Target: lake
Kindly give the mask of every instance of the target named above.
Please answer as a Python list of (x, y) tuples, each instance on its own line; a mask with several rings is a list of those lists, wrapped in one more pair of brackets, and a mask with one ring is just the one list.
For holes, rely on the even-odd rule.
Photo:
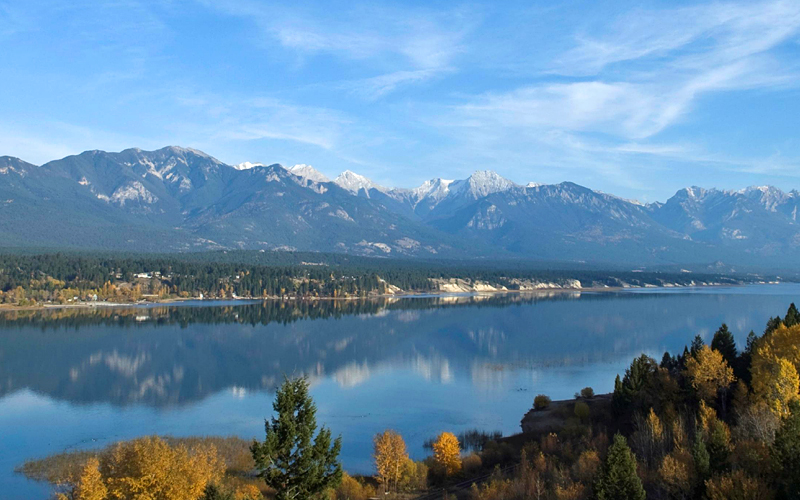
[(424, 458), (423, 441), (442, 431), (486, 430), (514, 434), (537, 393), (563, 400), (588, 385), (600, 393), (612, 391), (615, 374), (622, 373), (633, 357), (643, 352), (659, 360), (665, 350), (680, 352), (698, 333), (708, 342), (723, 321), (728, 324), (741, 348), (750, 329), (761, 334), (769, 317), (785, 313), (791, 301), (800, 301), (800, 284), (781, 284), (723, 288), (657, 289), (588, 293), (569, 292), (480, 296), (417, 297), (360, 301), (194, 303), (134, 308), (70, 309), (0, 313), (0, 489), (6, 499), (45, 499), (51, 490), (49, 485), (29, 481), (12, 470), (24, 460), (70, 449), (98, 447), (140, 435), (232, 435), (263, 439), (264, 419), (270, 415), (274, 391), (285, 375), (308, 375), (318, 410), (318, 421), (343, 437), (342, 459), (347, 471), (370, 474), (373, 435), (389, 427), (402, 433), (414, 458)]

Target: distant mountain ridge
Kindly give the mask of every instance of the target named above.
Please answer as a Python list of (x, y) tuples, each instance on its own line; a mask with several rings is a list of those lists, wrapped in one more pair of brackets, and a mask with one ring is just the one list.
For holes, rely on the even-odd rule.
[(766, 186), (729, 191), (691, 187), (681, 190), (664, 203), (642, 204), (569, 183), (519, 185), (491, 171), (477, 171), (465, 180), (432, 179), (413, 189), (385, 187), (347, 170), (332, 181), (309, 165), (282, 166), (251, 163), (228, 165), (198, 150), (171, 146), (154, 151), (129, 149), (116, 153), (89, 151), (37, 166), (12, 157), (0, 157), (0, 238), (6, 247), (62, 247), (151, 251), (183, 251), (213, 249), (290, 249), (388, 256), (466, 258), (512, 258), (572, 262), (604, 262), (637, 265), (718, 262), (743, 265), (796, 266), (800, 255), (800, 229), (797, 219), (800, 194)]

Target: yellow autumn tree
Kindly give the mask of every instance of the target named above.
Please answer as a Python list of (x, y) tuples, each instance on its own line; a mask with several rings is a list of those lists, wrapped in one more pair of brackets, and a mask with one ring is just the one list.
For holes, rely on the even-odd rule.
[(374, 439), (374, 458), (377, 470), (380, 480), (385, 486), (387, 491), (392, 490), (397, 492), (397, 487), (402, 471), (403, 464), (409, 459), (404, 440), (399, 434), (392, 430), (387, 430), (376, 435)]
[(719, 352), (707, 346), (703, 346), (694, 356), (690, 356), (686, 363), (687, 373), (693, 387), (697, 392), (699, 397), (706, 401), (713, 401), (716, 397), (719, 390), (726, 390), (735, 380), (732, 369), (727, 363)]
[(759, 340), (753, 355), (751, 368), (752, 378), (752, 389), (757, 399), (765, 404), (777, 415), (783, 417), (788, 413), (788, 403), (797, 398), (800, 385), (798, 374), (800, 370), (800, 325), (789, 327), (781, 324), (777, 329)]
[(707, 437), (711, 432), (713, 426), (718, 419), (717, 411), (712, 407), (708, 406), (704, 401), (700, 401), (698, 414), (699, 418), (698, 422), (700, 431)]
[(670, 498), (691, 498), (691, 494), (693, 489), (693, 484), (695, 480), (693, 476), (693, 465), (691, 456), (687, 451), (675, 451), (664, 457), (661, 466), (659, 467), (658, 474), (661, 481), (661, 488), (668, 494)]
[(758, 340), (756, 350), (753, 361), (754, 365), (761, 361), (757, 358), (775, 359), (780, 358), (784, 358), (793, 364), (800, 373), (800, 324), (788, 328), (782, 323), (776, 330)]
[(784, 358), (778, 358), (768, 363), (759, 363), (758, 367), (753, 372), (753, 389), (757, 398), (764, 403), (776, 416), (783, 417), (789, 414), (788, 406), (791, 401), (797, 399), (800, 388), (800, 377), (794, 365)]
[(438, 437), (436, 441), (433, 445), (434, 456), (434, 460), (437, 466), (443, 471), (445, 475), (450, 476), (459, 472), (461, 468), (460, 447), (457, 437), (453, 434), (449, 432), (443, 432)]
[(234, 500), (258, 500), (263, 498), (262, 493), (256, 485), (250, 483), (248, 484), (240, 485), (235, 489), (234, 496)]
[(155, 435), (117, 444), (108, 456), (104, 458), (100, 465), (100, 471), (107, 484), (109, 500), (195, 500), (201, 496), (207, 484), (211, 482), (217, 482), (223, 477), (224, 465), (214, 446), (198, 446), (190, 449), (183, 445), (173, 447)]
[(734, 471), (717, 476), (705, 482), (706, 492), (706, 497), (710, 500), (768, 500), (772, 499), (774, 495), (768, 486), (762, 480), (748, 476), (743, 470), (739, 469)]
[(79, 478), (70, 496), (62, 494), (57, 495), (57, 500), (106, 500), (108, 495), (108, 491), (99, 470), (100, 465), (99, 460), (95, 457), (91, 457), (83, 467)]

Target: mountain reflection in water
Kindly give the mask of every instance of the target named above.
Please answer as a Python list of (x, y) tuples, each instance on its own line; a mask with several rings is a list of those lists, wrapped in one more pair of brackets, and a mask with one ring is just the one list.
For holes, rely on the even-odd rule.
[(96, 447), (146, 434), (197, 435), (214, 434), (263, 437), (264, 418), (269, 416), (275, 388), (285, 375), (308, 375), (320, 420), (343, 438), (342, 461), (349, 472), (371, 473), (372, 436), (388, 427), (402, 433), (414, 458), (425, 457), (424, 442), (444, 430), (460, 433), (472, 429), (514, 433), (536, 394), (543, 393), (560, 400), (589, 385), (598, 393), (611, 391), (615, 374), (623, 372), (633, 357), (643, 352), (660, 358), (665, 350), (680, 351), (697, 333), (708, 341), (722, 322), (727, 322), (741, 347), (749, 330), (762, 331), (768, 317), (785, 313), (789, 303), (800, 299), (800, 285), (789, 285), (599, 293), (517, 294), (348, 301), (190, 303), (131, 308), (67, 309), (0, 313), (0, 450), (0, 492), (8, 499), (48, 498), (49, 486), (29, 482), (12, 470), (24, 460), (70, 449)]
[[(53, 309), (44, 311), (11, 311), (0, 315), (0, 396), (25, 387), (55, 398), (78, 403), (109, 402), (116, 405), (145, 404), (160, 407), (190, 403), (229, 387), (238, 391), (272, 390), (285, 374), (303, 374), (313, 379), (329, 376), (342, 386), (358, 386), (379, 366), (410, 367), (427, 379), (447, 382), (456, 372), (468, 374), (476, 387), (495, 388), (508, 370), (603, 363), (641, 352), (685, 345), (695, 333), (708, 336), (712, 326), (722, 322), (722, 313), (731, 314), (730, 302), (753, 302), (740, 295), (718, 294), (700, 296), (683, 294), (579, 293), (579, 292), (400, 298), (379, 300), (264, 301), (257, 303), (210, 305), (207, 304), (165, 305), (144, 308)], [(693, 330), (692, 323), (699, 313), (721, 316), (721, 320)], [(672, 342), (666, 342), (671, 332), (687, 332)]]

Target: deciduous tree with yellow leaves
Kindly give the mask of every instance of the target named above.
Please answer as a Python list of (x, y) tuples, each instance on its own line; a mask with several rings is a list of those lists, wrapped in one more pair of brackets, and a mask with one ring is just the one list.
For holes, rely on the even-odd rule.
[(387, 430), (376, 435), (374, 439), (374, 458), (378, 474), (387, 491), (397, 491), (397, 487), (402, 471), (403, 464), (408, 460), (408, 455), (405, 443), (403, 439), (399, 434), (392, 430)]
[[(95, 457), (90, 457), (87, 461), (82, 470), (79, 480), (72, 492), (71, 497), (72, 500), (105, 500), (108, 496), (108, 490), (104, 482), (101, 474), (99, 470), (100, 465), (99, 460)], [(57, 500), (70, 500), (70, 496), (59, 494)]]
[[(725, 391), (735, 380), (732, 369), (723, 358), (722, 354), (706, 346), (702, 346), (694, 356), (690, 356), (686, 362), (686, 369), (693, 388), (697, 391), (699, 397), (706, 401), (713, 401), (720, 391)], [(722, 397), (723, 404), (726, 398)]]
[(202, 494), (209, 483), (220, 480), (224, 473), (224, 464), (213, 446), (198, 446), (190, 449), (183, 445), (171, 446), (157, 436), (151, 436), (117, 444), (108, 454), (102, 454), (100, 459), (92, 456), (83, 468), (79, 479), (70, 495), (59, 495), (59, 500), (197, 500)]
[(800, 365), (800, 324), (789, 328), (782, 324), (771, 333), (758, 340), (753, 357), (751, 369), (753, 391), (758, 399), (767, 404), (775, 414), (782, 417), (788, 414), (789, 403), (799, 398), (800, 384), (800, 377), (797, 370)]
[(436, 464), (443, 472), (447, 476), (451, 476), (461, 471), (460, 445), (456, 436), (449, 432), (442, 432), (433, 444), (434, 458)]
[(139, 499), (145, 491), (149, 500), (196, 500), (203, 492), (208, 483), (219, 481), (224, 473), (224, 464), (213, 446), (201, 446), (191, 450), (183, 445), (172, 447), (156, 435), (118, 444), (109, 455), (100, 462), (100, 470), (108, 489), (108, 498), (116, 500)]

